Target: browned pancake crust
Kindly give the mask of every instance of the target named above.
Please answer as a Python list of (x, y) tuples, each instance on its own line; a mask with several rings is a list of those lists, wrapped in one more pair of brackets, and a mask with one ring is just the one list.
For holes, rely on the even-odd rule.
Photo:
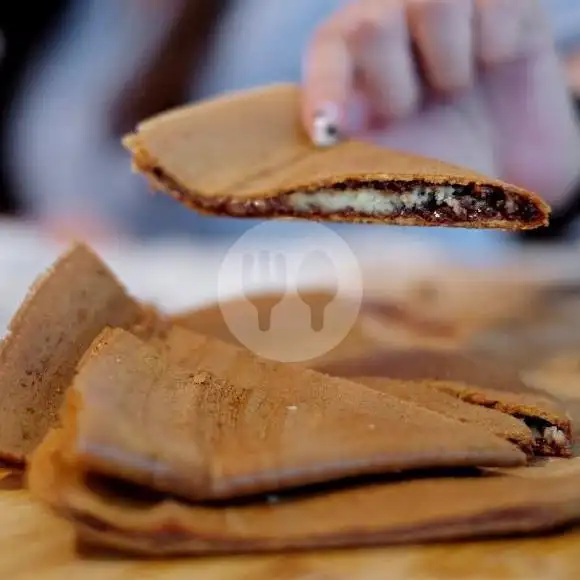
[[(431, 385), (441, 391), (457, 397), (465, 402), (497, 410), (520, 419), (530, 426), (538, 429), (540, 435), (535, 439), (534, 448), (534, 454), (543, 456), (572, 457), (571, 447), (573, 438), (571, 422), (564, 412), (549, 401), (528, 393), (522, 393), (516, 394), (485, 389), (475, 388), (459, 382), (433, 381)], [(565, 436), (565, 442), (551, 441), (542, 436), (543, 429), (555, 425)]]
[[(458, 198), (464, 199), (466, 203), (463, 213), (459, 217), (450, 207), (439, 205), (434, 199), (423, 208), (403, 209), (398, 214), (373, 216), (363, 214), (352, 209), (325, 213), (311, 209), (306, 213), (296, 211), (289, 198), (295, 191), (282, 191), (274, 195), (260, 197), (244, 198), (235, 195), (209, 196), (190, 190), (153, 161), (142, 149), (137, 149), (134, 159), (134, 167), (146, 176), (154, 188), (168, 193), (178, 201), (199, 213), (240, 218), (286, 218), (344, 222), (371, 223), (384, 223), (407, 226), (439, 226), (485, 229), (533, 229), (547, 225), (549, 220), (549, 208), (536, 196), (520, 196), (512, 192), (508, 193), (500, 186), (471, 181), (464, 185), (451, 182), (434, 183), (425, 179), (393, 180), (368, 179), (356, 176), (331, 182), (319, 183), (314, 182), (300, 188), (300, 192), (313, 193), (323, 188), (339, 192), (371, 189), (405, 194), (417, 186), (430, 186), (453, 187)], [(506, 202), (509, 198), (516, 208), (513, 212), (506, 211)], [(485, 201), (485, 208), (471, 202)]]

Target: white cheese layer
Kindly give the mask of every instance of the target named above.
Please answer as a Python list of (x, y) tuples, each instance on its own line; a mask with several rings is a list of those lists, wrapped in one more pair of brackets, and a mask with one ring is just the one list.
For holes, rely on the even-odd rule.
[[(305, 213), (314, 210), (332, 213), (350, 210), (362, 215), (375, 216), (386, 216), (405, 210), (411, 210), (421, 208), (433, 195), (439, 206), (448, 206), (459, 216), (466, 210), (462, 207), (460, 200), (454, 195), (454, 186), (416, 186), (406, 193), (401, 193), (370, 189), (344, 190), (323, 189), (314, 193), (296, 192), (289, 195), (288, 199), (293, 209), (300, 213)], [(475, 210), (480, 203), (482, 209), (486, 208), (486, 202), (482, 200), (473, 200), (472, 205)], [(507, 208), (511, 213), (516, 206), (508, 199)]]

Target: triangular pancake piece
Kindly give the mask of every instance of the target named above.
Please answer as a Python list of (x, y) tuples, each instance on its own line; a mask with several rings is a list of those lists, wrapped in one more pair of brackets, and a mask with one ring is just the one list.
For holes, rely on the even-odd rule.
[(328, 335), (324, 333), (320, 339), (319, 333), (305, 332), (311, 327), (285, 328), (284, 333), (263, 333), (256, 322), (260, 313), (270, 312), (273, 304), (283, 307), (282, 316), (288, 317), (308, 303), (312, 312), (324, 312), (324, 308), (332, 302), (335, 316), (339, 318), (343, 311), (349, 316), (353, 308), (348, 300), (337, 297), (330, 292), (321, 290), (314, 290), (310, 292), (274, 292), (257, 294), (251, 297), (251, 305), (246, 298), (234, 298), (176, 314), (170, 319), (173, 324), (189, 329), (197, 333), (207, 335), (237, 346), (244, 346), (232, 332), (222, 312), (236, 313), (236, 324), (240, 327), (244, 326), (244, 336), (251, 335), (250, 343), (259, 352), (265, 352), (259, 347), (268, 341), (269, 345), (275, 343), (280, 352), (296, 352), (296, 344), (300, 344), (300, 352), (305, 359), (309, 352), (320, 353), (302, 362), (304, 366), (311, 366), (330, 363), (352, 357), (361, 356), (377, 348), (377, 343), (365, 334), (360, 317), (347, 334), (331, 349), (321, 349), (317, 341), (321, 340), (328, 345)]
[(475, 387), (519, 394), (530, 393), (556, 401), (549, 394), (524, 383), (517, 368), (510, 365), (505, 361), (490, 355), (479, 356), (473, 353), (452, 350), (417, 348), (390, 348), (373, 353), (369, 356), (357, 357), (322, 364), (315, 367), (321, 372), (343, 377), (376, 376), (400, 380), (415, 381), (427, 380), (434, 381), (451, 381), (469, 384)]
[[(423, 383), (430, 387), (440, 389), (469, 403), (481, 405), (510, 414), (525, 422), (535, 432), (534, 453), (541, 455), (569, 455), (572, 436), (571, 421), (562, 404), (547, 393), (524, 383), (515, 369), (492, 357), (480, 357), (470, 354), (454, 351), (415, 349), (392, 349), (370, 356), (335, 362), (320, 365), (319, 370), (337, 376), (354, 378), (358, 376), (375, 376), (392, 379)], [(544, 436), (546, 432), (549, 442)]]
[[(580, 424), (580, 390), (578, 386), (580, 382), (580, 352), (577, 348), (573, 350), (564, 350), (559, 354), (546, 360), (536, 359), (536, 367), (523, 373), (523, 378), (527, 384), (548, 392), (558, 397), (570, 418), (572, 425)], [(580, 442), (577, 436), (577, 430), (575, 429), (572, 453), (576, 456), (580, 455)]]
[(539, 455), (571, 457), (572, 429), (570, 418), (562, 407), (543, 397), (528, 393), (521, 393), (517, 394), (491, 389), (482, 389), (464, 383), (454, 382), (436, 381), (431, 384), (442, 392), (456, 397), (465, 402), (497, 410), (521, 419), (532, 429), (535, 435), (534, 452)]
[[(187, 328), (197, 333), (207, 335), (237, 346), (243, 346), (232, 332), (225, 319), (223, 313), (224, 308), (230, 311), (239, 310), (240, 319), (244, 314), (243, 309), (248, 310), (248, 297), (236, 297), (229, 300), (222, 300), (197, 308), (176, 313), (170, 319), (173, 324)], [(282, 300), (289, 293), (283, 292), (267, 292), (251, 295), (252, 315), (247, 317), (248, 332), (256, 326), (256, 332), (260, 332), (259, 326), (256, 324), (257, 314)], [(316, 309), (325, 306), (333, 299), (340, 300), (329, 291), (314, 291), (306, 293), (308, 298), (302, 298), (298, 293), (294, 293), (289, 297), (294, 301), (306, 302)], [(289, 340), (297, 338), (292, 336)]]
[[(537, 300), (523, 317), (517, 320), (498, 321), (486, 329), (482, 329), (470, 338), (469, 348), (478, 353), (500, 357), (513, 362), (521, 368), (533, 369), (550, 357), (558, 356), (567, 351), (580, 349), (580, 292), (573, 287), (568, 289), (564, 284), (551, 291), (547, 288), (542, 300)], [(546, 265), (559, 258), (548, 254), (545, 258)]]
[(496, 435), (514, 443), (527, 453), (531, 453), (534, 440), (531, 429), (522, 421), (506, 413), (483, 406), (466, 403), (454, 395), (438, 389), (436, 385), (431, 385), (429, 381), (419, 382), (396, 380), (379, 377), (356, 377), (356, 382), (363, 384), (379, 391), (417, 404), (451, 418), (467, 423), (475, 424), (487, 429)]
[(72, 379), (78, 361), (97, 335), (107, 326), (131, 327), (145, 322), (151, 315), (130, 298), (111, 272), (99, 258), (85, 246), (78, 244), (60, 257), (48, 272), (36, 282), (11, 322), (8, 333), (0, 345), (0, 460), (21, 463), (41, 440), (49, 428), (55, 424), (64, 393)]
[[(149, 556), (252, 552), (415, 543), (533, 533), (552, 530), (580, 519), (580, 474), (576, 460), (566, 461), (570, 469), (530, 468), (524, 472), (490, 474), (481, 476), (363, 482), (345, 487), (306, 490), (248, 501), (213, 505), (188, 503), (170, 495), (158, 494), (122, 480), (99, 477), (98, 473), (88, 473), (77, 460), (75, 449), (74, 417), (64, 415), (64, 429), (52, 431), (34, 455), (27, 483), (34, 495), (72, 523), (81, 543)], [(547, 479), (547, 486), (537, 479)], [(534, 471), (538, 476), (525, 476)]]
[(514, 446), (478, 426), (464, 424), (405, 401), (350, 382), (300, 368), (261, 361), (234, 347), (178, 329), (172, 337), (194, 347), (183, 366), (172, 364), (168, 356), (124, 330), (105, 330), (81, 362), (71, 390), (75, 399), (78, 458), (89, 469), (193, 500), (223, 499), (330, 481), (354, 476), (426, 468), (522, 465), (526, 457)]
[(313, 148), (307, 136), (297, 120), (299, 113), (298, 88), (288, 83), (225, 95), (194, 106), (185, 106), (156, 116), (139, 124), (136, 133), (124, 138), (124, 144), (133, 153), (135, 167), (173, 194), (180, 195), (173, 185), (203, 196), (216, 196), (252, 179), (257, 175), (284, 167), (309, 154)]
[(289, 218), (421, 226), (448, 226), (478, 228), (528, 229), (546, 225), (550, 209), (541, 198), (520, 188), (447, 163), (394, 151), (359, 141), (346, 141), (329, 148), (318, 148), (311, 144), (299, 122), (299, 87), (292, 85), (275, 85), (233, 94), (164, 113), (140, 124), (135, 133), (124, 138), (124, 144), (133, 154), (134, 167), (147, 176), (154, 186), (200, 212), (234, 217)]

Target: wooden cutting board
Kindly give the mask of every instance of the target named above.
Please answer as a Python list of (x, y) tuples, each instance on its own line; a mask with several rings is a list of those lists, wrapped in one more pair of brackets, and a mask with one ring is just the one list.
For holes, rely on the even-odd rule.
[(141, 561), (93, 554), (81, 555), (76, 551), (71, 528), (32, 500), (23, 489), (0, 489), (0, 578), (14, 580), (55, 580), (59, 579), (84, 580), (131, 580), (135, 578), (151, 580), (234, 580), (528, 580), (574, 580), (580, 577), (580, 529), (549, 537), (456, 544), (304, 553), (250, 557), (218, 557), (199, 559), (156, 561)]

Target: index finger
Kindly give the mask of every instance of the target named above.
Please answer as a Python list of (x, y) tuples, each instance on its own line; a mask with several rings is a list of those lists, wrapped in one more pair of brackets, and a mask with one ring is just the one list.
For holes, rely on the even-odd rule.
[(330, 145), (346, 128), (348, 106), (353, 92), (354, 78), (354, 63), (345, 37), (338, 26), (328, 25), (317, 31), (306, 53), (303, 68), (303, 86), (302, 117), (304, 126), (315, 143), (319, 145)]

